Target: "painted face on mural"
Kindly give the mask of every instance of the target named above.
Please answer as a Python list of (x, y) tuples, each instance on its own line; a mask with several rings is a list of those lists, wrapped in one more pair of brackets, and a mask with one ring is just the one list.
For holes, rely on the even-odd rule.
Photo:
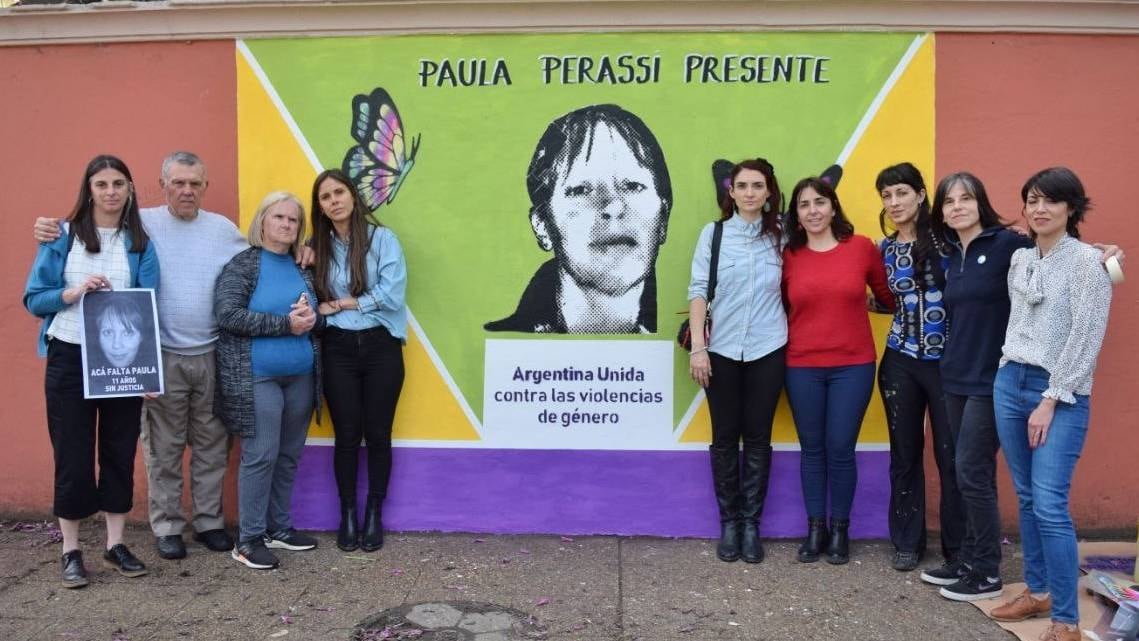
[(545, 238), (559, 260), (560, 267), (584, 288), (598, 290), (611, 295), (622, 294), (643, 281), (652, 270), (660, 244), (664, 241), (666, 216), (652, 171), (638, 161), (626, 140), (608, 124), (602, 123), (595, 127), (585, 145), (555, 169), (558, 174), (545, 216), (534, 214), (532, 223), (540, 241)]
[(208, 184), (206, 179), (205, 168), (202, 164), (188, 165), (175, 162), (170, 164), (165, 175), (160, 181), (168, 207), (177, 217), (185, 219), (193, 219), (200, 208)]
[(115, 307), (108, 306), (98, 318), (98, 337), (99, 345), (104, 355), (112, 367), (122, 368), (130, 366), (134, 361), (139, 351), (142, 341), (142, 333), (140, 329), (140, 319), (133, 318), (132, 314), (126, 313)]

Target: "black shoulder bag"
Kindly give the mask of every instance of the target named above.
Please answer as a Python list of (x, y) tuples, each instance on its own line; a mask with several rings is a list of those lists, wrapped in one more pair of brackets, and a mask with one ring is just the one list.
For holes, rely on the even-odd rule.
[[(720, 248), (723, 232), (723, 220), (715, 223), (711, 247), (710, 267), (706, 295), (707, 308), (703, 329), (706, 347), (710, 337), (712, 325), (711, 304), (715, 294), (717, 279)], [(680, 325), (677, 336), (677, 343), (688, 352), (692, 350), (690, 319), (685, 319)]]

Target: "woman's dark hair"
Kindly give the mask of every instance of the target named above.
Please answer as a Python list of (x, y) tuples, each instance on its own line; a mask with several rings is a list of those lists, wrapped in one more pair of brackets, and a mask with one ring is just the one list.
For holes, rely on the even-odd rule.
[(788, 207), (788, 246), (793, 252), (807, 245), (807, 235), (799, 220), (798, 213), (798, 203), (800, 194), (807, 188), (813, 189), (821, 196), (829, 200), (834, 211), (834, 216), (831, 222), (830, 229), (836, 240), (842, 242), (854, 235), (854, 225), (846, 218), (834, 188), (827, 182), (818, 177), (809, 177), (801, 180), (796, 184), (792, 192)]
[(71, 230), (89, 252), (98, 253), (102, 250), (94, 218), (94, 204), (90, 181), (95, 174), (105, 169), (113, 169), (123, 174), (127, 179), (129, 188), (118, 226), (130, 235), (131, 245), (130, 253), (143, 253), (148, 242), (148, 237), (142, 225), (137, 200), (134, 196), (133, 179), (129, 170), (123, 161), (113, 155), (101, 154), (92, 159), (87, 166), (82, 180), (77, 201), (68, 218)]
[(662, 223), (667, 224), (673, 197), (670, 176), (660, 145), (653, 134), (639, 117), (616, 105), (603, 104), (584, 107), (568, 113), (551, 122), (539, 140), (527, 171), (527, 190), (532, 205), (530, 210), (545, 220), (549, 219), (549, 205), (560, 171), (577, 158), (578, 154), (592, 146), (595, 130), (603, 124), (613, 129), (628, 145), (635, 159), (654, 176), (655, 190), (662, 203)]
[(367, 256), (370, 246), (369, 222), (365, 216), (368, 210), (352, 180), (341, 169), (327, 169), (316, 177), (312, 189), (311, 225), (313, 230), (312, 243), (315, 259), (314, 266), (314, 285), (318, 300), (324, 302), (335, 298), (330, 283), (333, 259), (333, 235), (335, 231), (331, 220), (324, 214), (319, 195), (321, 184), (327, 179), (331, 179), (345, 186), (352, 197), (353, 206), (349, 222), (348, 248), (346, 261), (349, 275), (349, 293), (356, 298), (365, 292), (367, 285)]
[[(915, 281), (919, 289), (923, 289), (928, 281), (928, 276), (932, 275), (938, 289), (943, 289), (945, 285), (945, 273), (940, 267), (940, 257), (946, 253), (944, 244), (932, 230), (929, 198), (923, 176), (915, 166), (907, 161), (884, 168), (878, 175), (875, 184), (879, 193), (889, 187), (904, 184), (923, 197), (918, 204), (915, 222), (915, 239), (911, 255), (915, 272)], [(892, 240), (897, 240), (897, 230), (893, 228), (884, 206), (879, 215), (880, 228), (885, 236)]]
[(932, 228), (939, 239), (949, 241), (957, 239), (956, 233), (945, 223), (943, 209), (948, 192), (953, 186), (960, 184), (976, 200), (980, 224), (983, 229), (999, 226), (1003, 227), (1005, 224), (990, 202), (983, 184), (977, 177), (968, 172), (956, 172), (943, 177), (937, 187), (932, 207)]
[(735, 212), (735, 203), (730, 194), (730, 190), (734, 184), (736, 178), (741, 171), (746, 169), (760, 172), (764, 177), (769, 195), (762, 211), (762, 233), (768, 234), (774, 242), (776, 247), (780, 247), (782, 232), (782, 199), (780, 190), (773, 165), (764, 158), (742, 160), (734, 166), (729, 174), (729, 190), (720, 204), (721, 216), (720, 220), (725, 221), (731, 218)]
[(1084, 187), (1074, 172), (1065, 167), (1052, 167), (1038, 172), (1027, 180), (1021, 190), (1022, 203), (1026, 203), (1030, 193), (1035, 191), (1052, 201), (1066, 203), (1072, 211), (1066, 222), (1066, 232), (1074, 238), (1080, 238), (1078, 226), (1091, 206), (1091, 201), (1086, 195)]

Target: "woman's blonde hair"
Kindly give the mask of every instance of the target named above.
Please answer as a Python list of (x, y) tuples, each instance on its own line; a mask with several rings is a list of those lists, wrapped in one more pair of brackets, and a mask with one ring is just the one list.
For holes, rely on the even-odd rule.
[(299, 214), (297, 238), (290, 247), (290, 252), (295, 256), (304, 241), (306, 234), (306, 225), (304, 205), (296, 195), (283, 191), (274, 191), (265, 196), (258, 207), (247, 231), (247, 239), (250, 245), (259, 248), (263, 247), (263, 222), (265, 214), (270, 207), (282, 202), (290, 202), (296, 206)]

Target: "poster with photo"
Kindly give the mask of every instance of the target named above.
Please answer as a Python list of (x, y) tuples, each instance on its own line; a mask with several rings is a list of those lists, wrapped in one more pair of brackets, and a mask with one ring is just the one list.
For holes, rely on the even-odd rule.
[(163, 374), (154, 291), (150, 289), (127, 289), (121, 290), (89, 292), (82, 298), (80, 306), (81, 324), (83, 328), (82, 357), (84, 372), (84, 394), (86, 398), (137, 396), (150, 393), (162, 394), (164, 390)]

